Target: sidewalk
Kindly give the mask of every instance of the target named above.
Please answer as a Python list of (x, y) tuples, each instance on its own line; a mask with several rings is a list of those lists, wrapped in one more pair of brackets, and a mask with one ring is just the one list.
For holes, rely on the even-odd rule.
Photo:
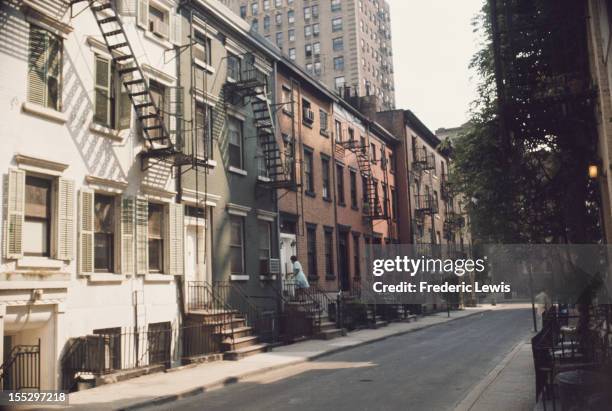
[(416, 322), (404, 323), (392, 323), (385, 327), (350, 332), (347, 336), (329, 340), (309, 340), (299, 343), (278, 347), (269, 352), (255, 355), (236, 362), (226, 361), (205, 364), (179, 371), (153, 374), (70, 394), (70, 409), (94, 411), (103, 410), (122, 410), (135, 409), (153, 405), (158, 405), (233, 383), (247, 376), (311, 360), (356, 346), (362, 345), (436, 325), (482, 313), (500, 307), (483, 306), (476, 308), (468, 308), (462, 311), (453, 311), (448, 319), (446, 312), (419, 318)]
[(533, 366), (532, 352), (530, 343), (521, 341), (504, 359), (501, 363), (492, 370), (484, 380), (479, 383), (457, 407), (454, 411), (484, 411), (497, 410), (520, 411), (532, 411), (535, 404), (535, 372)]

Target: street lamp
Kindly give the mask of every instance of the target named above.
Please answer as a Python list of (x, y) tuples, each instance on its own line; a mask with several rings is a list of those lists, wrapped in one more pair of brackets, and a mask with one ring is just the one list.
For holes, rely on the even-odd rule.
[(597, 163), (593, 162), (591, 162), (588, 167), (588, 175), (590, 179), (597, 179), (599, 176), (599, 166)]

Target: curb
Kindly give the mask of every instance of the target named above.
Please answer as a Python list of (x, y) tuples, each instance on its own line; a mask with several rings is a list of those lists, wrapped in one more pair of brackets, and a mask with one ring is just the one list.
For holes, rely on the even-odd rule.
[(366, 341), (360, 341), (352, 345), (343, 346), (331, 349), (325, 352), (314, 354), (304, 358), (282, 364), (267, 367), (224, 378), (224, 379), (209, 383), (203, 386), (191, 389), (177, 394), (173, 394), (155, 398), (123, 407), (115, 409), (117, 411), (133, 411), (148, 407), (162, 405), (204, 393), (204, 392), (239, 382), (244, 379), (254, 375), (260, 374), (316, 360), (317, 359), (351, 349), (381, 341), (390, 338), (400, 336), (451, 322), (457, 321), (488, 312), (492, 311), (492, 309), (484, 309), (484, 310), (468, 314), (458, 318), (451, 318), (446, 321), (422, 326), (371, 339)]
[(525, 339), (518, 342), (502, 360), (479, 382), (474, 387), (466, 396), (465, 398), (456, 405), (454, 411), (470, 411), (482, 395), (497, 378), (502, 371), (506, 368), (511, 361), (518, 353), (524, 344), (528, 343), (529, 339)]

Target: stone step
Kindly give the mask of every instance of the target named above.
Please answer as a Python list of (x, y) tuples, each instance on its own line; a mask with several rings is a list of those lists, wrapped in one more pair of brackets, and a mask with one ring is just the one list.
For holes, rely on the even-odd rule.
[(231, 319), (218, 320), (207, 322), (205, 322), (205, 324), (214, 325), (218, 326), (223, 327), (223, 330), (230, 328), (229, 324), (233, 324), (234, 329), (247, 326), (246, 325), (246, 320), (243, 318), (238, 317), (234, 317)]
[(268, 351), (268, 344), (264, 343), (252, 345), (234, 350), (224, 352), (224, 360), (236, 361), (249, 356)]
[(230, 338), (223, 341), (221, 345), (223, 351), (230, 351), (239, 349), (247, 347), (254, 345), (258, 342), (258, 337), (253, 335), (242, 337), (230, 339)]
[(253, 334), (253, 328), (248, 326), (242, 326), (238, 327), (234, 327), (233, 330), (231, 328), (227, 327), (222, 329), (221, 332), (215, 334), (219, 334), (228, 335), (233, 333), (234, 338), (238, 338), (245, 337), (249, 336)]
[(336, 328), (336, 324), (335, 322), (327, 321), (322, 320), (320, 326), (321, 330), (335, 329)]
[(325, 329), (320, 331), (316, 336), (317, 339), (320, 339), (327, 340), (339, 337), (343, 335), (343, 333), (341, 329), (335, 328), (331, 328), (333, 329)]

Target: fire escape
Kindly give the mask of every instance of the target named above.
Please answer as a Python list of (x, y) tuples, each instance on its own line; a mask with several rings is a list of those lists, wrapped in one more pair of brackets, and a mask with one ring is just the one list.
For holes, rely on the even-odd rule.
[[(337, 144), (353, 153), (356, 157), (360, 173), (366, 184), (366, 192), (364, 196), (365, 203), (364, 206), (364, 217), (369, 220), (387, 220), (389, 217), (381, 205), (378, 193), (377, 183), (373, 176), (372, 167), (372, 159), (369, 151), (369, 147), (362, 145), (355, 139), (348, 139), (350, 140), (337, 142)], [(384, 169), (385, 186), (387, 186), (387, 171), (385, 166)], [(389, 209), (388, 204), (386, 209)]]
[(224, 88), (226, 99), (233, 104), (241, 104), (245, 105), (250, 102), (253, 112), (253, 122), (257, 131), (258, 146), (261, 150), (264, 174), (260, 175), (259, 184), (265, 188), (282, 189), (296, 187), (295, 168), (295, 143), (287, 141), (279, 142), (274, 120), (274, 115), (268, 97), (268, 76), (254, 66), (255, 56), (248, 52), (243, 61), (247, 63), (247, 67), (241, 70), (237, 80), (225, 83)]
[[(145, 144), (145, 149), (141, 155), (141, 167), (144, 171), (155, 164), (162, 163), (173, 166), (190, 165), (195, 166), (204, 161), (184, 153), (181, 132), (182, 119), (181, 112), (181, 91), (176, 90), (168, 95), (168, 100), (174, 95), (174, 102), (166, 101), (166, 107), (162, 107), (162, 99), (155, 98), (132, 48), (122, 22), (112, 0), (72, 0), (71, 6), (85, 1), (93, 14), (108, 50), (118, 68), (117, 73), (135, 111)], [(174, 112), (167, 108), (172, 105), (176, 108)]]

